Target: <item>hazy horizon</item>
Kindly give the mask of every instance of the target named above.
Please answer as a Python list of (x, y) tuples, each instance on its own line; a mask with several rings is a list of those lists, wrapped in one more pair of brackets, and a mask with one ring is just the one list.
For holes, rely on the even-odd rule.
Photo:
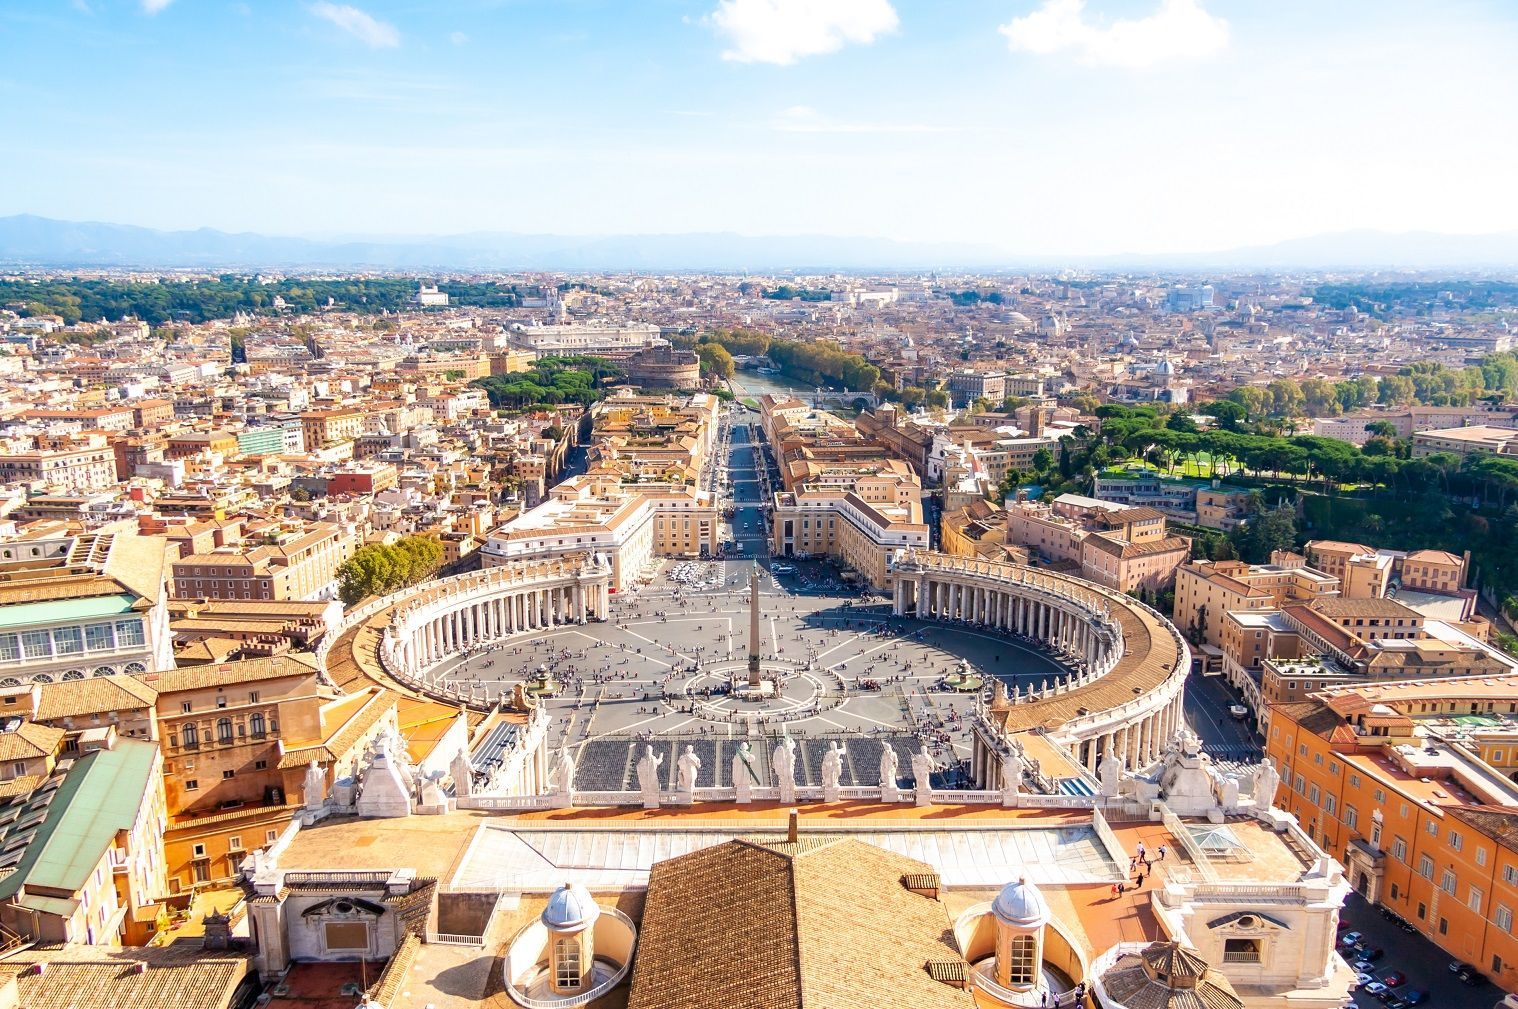
[(1518, 90), (1518, 8), (1491, 0), (1460, 0), (1434, 8), (1408, 0), (1285, 1), (1264, 9), (1235, 0), (966, 0), (950, 9), (918, 0), (574, 0), (462, 0), (447, 4), (417, 0), (44, 0), (0, 11), (10, 61), (0, 74), (8, 132), (26, 139), (26, 156), (11, 159), (0, 214), (271, 235), (664, 234), (824, 235), (987, 246), (1028, 257), (1189, 254), (1250, 247), (1352, 230), (1482, 235), (1518, 230), (1518, 201), (1507, 196), (1506, 167), (1518, 161), (1518, 137), (1486, 111)]

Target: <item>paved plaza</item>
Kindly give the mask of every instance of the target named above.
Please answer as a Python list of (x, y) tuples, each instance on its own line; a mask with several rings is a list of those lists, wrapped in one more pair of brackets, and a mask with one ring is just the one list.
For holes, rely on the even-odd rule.
[[(669, 563), (647, 586), (615, 597), (610, 621), (552, 630), (445, 662), (434, 675), (465, 690), (499, 692), (501, 685), (547, 677), (557, 691), (546, 703), (555, 720), (550, 746), (571, 745), (582, 770), (580, 788), (631, 788), (633, 742), (657, 739), (670, 744), (699, 744), (705, 767), (725, 767), (737, 742), (747, 739), (760, 751), (760, 739), (784, 732), (802, 741), (799, 782), (815, 784), (826, 739), (859, 739), (844, 781), (876, 782), (880, 745), (895, 745), (907, 769), (910, 753), (925, 742), (948, 771), (970, 753), (967, 720), (978, 691), (956, 689), (945, 679), (963, 674), (998, 677), (1023, 691), (1065, 675), (1055, 661), (1035, 647), (970, 628), (894, 618), (879, 600), (822, 587), (826, 576), (812, 567), (788, 577), (763, 574), (760, 598), (762, 673), (775, 684), (772, 697), (744, 700), (730, 689), (747, 678), (750, 560)], [(673, 579), (674, 568), (687, 580), (714, 587), (688, 591)]]
[[(499, 696), (520, 682), (552, 685), (545, 705), (554, 718), (549, 747), (568, 746), (576, 759), (578, 788), (593, 790), (635, 789), (634, 767), (643, 747), (654, 742), (671, 789), (679, 752), (691, 745), (702, 761), (702, 785), (719, 785), (740, 743), (747, 740), (756, 754), (755, 784), (768, 784), (768, 753), (782, 733), (798, 740), (798, 784), (819, 784), (821, 759), (831, 740), (847, 747), (842, 784), (878, 785), (880, 755), (887, 745), (897, 751), (902, 775), (909, 773), (911, 754), (926, 746), (936, 760), (935, 787), (964, 785), (963, 763), (971, 752), (968, 715), (993, 678), (1024, 692), (1061, 679), (1066, 671), (1038, 645), (968, 627), (892, 617), (887, 601), (849, 583), (828, 564), (803, 560), (777, 563), (768, 556), (766, 502), (777, 473), (761, 442), (756, 412), (739, 409), (722, 419), (713, 456), (721, 462), (703, 474), (703, 481), (723, 504), (722, 559), (693, 561), (664, 560), (635, 585), (613, 596), (610, 621), (551, 629), (447, 660), (427, 674), (480, 698)], [(1188, 715), (1219, 760), (1248, 760), (1257, 754), (1248, 732), (1202, 703), (1188, 702)], [(763, 696), (740, 697), (748, 685), (750, 575), (757, 570), (760, 582), (760, 646)]]

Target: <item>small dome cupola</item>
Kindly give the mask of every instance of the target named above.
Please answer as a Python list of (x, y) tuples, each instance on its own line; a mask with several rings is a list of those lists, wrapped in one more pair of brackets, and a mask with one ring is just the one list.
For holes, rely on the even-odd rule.
[(1051, 917), (1048, 905), (1035, 885), (1022, 877), (1003, 888), (992, 905), (991, 912), (996, 921), (995, 974), (997, 983), (1014, 991), (1026, 993), (1038, 990), (1042, 982), (1044, 930)]
[(992, 911), (999, 923), (1021, 931), (1032, 931), (1040, 928), (1048, 922), (1050, 915), (1048, 906), (1037, 887), (1022, 877), (1004, 887), (992, 905)]
[(600, 909), (586, 889), (580, 884), (565, 883), (551, 895), (540, 917), (542, 924), (552, 932), (563, 934), (577, 933), (593, 925), (600, 914)]
[(602, 912), (584, 886), (566, 882), (550, 896), (539, 920), (548, 933), (548, 982), (550, 990), (558, 996), (570, 996), (594, 986), (595, 924)]

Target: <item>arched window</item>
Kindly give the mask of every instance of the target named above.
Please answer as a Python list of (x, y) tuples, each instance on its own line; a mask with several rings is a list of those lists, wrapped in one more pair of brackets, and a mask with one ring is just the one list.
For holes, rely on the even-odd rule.
[(557, 988), (580, 988), (581, 979), (580, 958), (580, 946), (578, 938), (561, 938), (554, 941), (554, 963)]
[(233, 742), (233, 728), (231, 719), (223, 717), (217, 720), (216, 727), (217, 738), (219, 743), (227, 744)]
[(1014, 985), (1033, 985), (1036, 979), (1038, 966), (1035, 962), (1037, 947), (1036, 939), (1031, 935), (1018, 935), (1011, 939), (1009, 961), (1009, 984)]
[(251, 735), (255, 738), (263, 738), (266, 734), (266, 724), (264, 716), (260, 713), (256, 713), (251, 716), (249, 720), (249, 730)]
[(198, 727), (193, 723), (186, 723), (181, 730), (181, 734), (183, 745), (187, 748), (194, 748), (198, 747)]

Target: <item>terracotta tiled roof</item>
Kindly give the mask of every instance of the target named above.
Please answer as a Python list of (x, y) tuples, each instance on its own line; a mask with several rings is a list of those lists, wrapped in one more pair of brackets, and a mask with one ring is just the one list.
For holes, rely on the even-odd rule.
[(1111, 1000), (1130, 1009), (1241, 1009), (1243, 1004), (1225, 977), (1213, 970), (1198, 955), (1174, 942), (1155, 942), (1141, 952), (1122, 955), (1102, 976), (1102, 984)]
[(313, 656), (284, 654), (276, 656), (197, 666), (151, 674), (144, 677), (160, 694), (233, 685), (292, 676), (308, 676), (317, 673), (316, 661)]
[(988, 717), (1000, 721), (1008, 733), (1041, 728), (1056, 728), (1088, 711), (1108, 710), (1159, 687), (1181, 655), (1177, 641), (1168, 628), (1146, 609), (1114, 602), (1110, 616), (1120, 624), (1123, 638), (1123, 654), (1110, 672), (1088, 684), (1037, 702), (1017, 704), (987, 712)]
[(377, 722), (394, 709), (396, 697), (382, 688), (372, 688), (374, 692), (372, 698), (341, 724), (334, 727), (333, 734), (320, 744), (288, 750), (282, 757), (279, 766), (283, 769), (303, 767), (313, 760), (319, 763), (329, 764), (342, 759), (348, 752)]
[(790, 852), (740, 839), (655, 864), (651, 871), (628, 1009), (706, 1009), (711, 1006), (740, 1005), (754, 1009), (915, 1009), (974, 1006), (971, 994), (933, 978), (963, 960), (955, 946), (944, 905), (907, 889), (900, 882), (904, 875), (932, 872), (925, 864), (852, 839), (814, 845), (806, 838)]
[(158, 691), (152, 686), (135, 677), (118, 675), (57, 682), (41, 686), (36, 718), (43, 721), (130, 709), (153, 708)]
[(62, 948), (24, 951), (7, 959), (6, 968), (28, 968), (46, 962), (45, 973), (24, 969), (16, 975), (18, 1002), (29, 1009), (118, 1009), (123, 1006), (173, 1006), (177, 1009), (222, 1009), (231, 1004), (233, 992), (251, 968), (248, 956), (237, 952), (211, 952), (178, 944), (165, 947), (140, 947), (128, 948), (74, 945)]
[(1443, 808), (1443, 812), (1479, 830), (1510, 851), (1518, 852), (1518, 811), (1504, 807), (1484, 806), (1448, 806)]
[(55, 752), (61, 739), (65, 734), (64, 730), (24, 721), (13, 731), (0, 734), (0, 761), (8, 761), (40, 758)]

